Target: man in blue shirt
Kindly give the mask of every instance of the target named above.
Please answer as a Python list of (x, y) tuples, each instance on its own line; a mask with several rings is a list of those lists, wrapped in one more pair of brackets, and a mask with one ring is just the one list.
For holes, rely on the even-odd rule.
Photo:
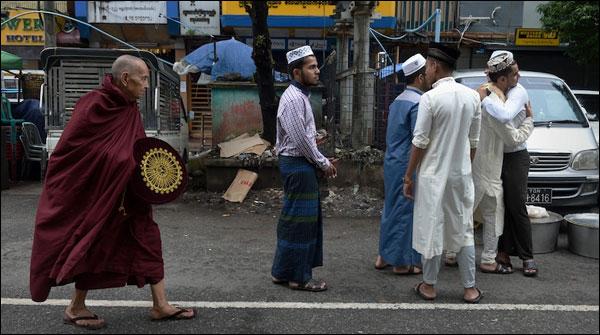
[(393, 265), (393, 272), (397, 274), (421, 274), (421, 255), (412, 248), (413, 202), (403, 196), (403, 177), (406, 171), (410, 155), (411, 143), (416, 120), (420, 96), (431, 87), (425, 78), (425, 58), (420, 54), (416, 54), (405, 61), (402, 68), (406, 78), (407, 86), (403, 93), (398, 96), (389, 107), (389, 112), (386, 137), (386, 149), (384, 165), (385, 201), (381, 222), (380, 233), (379, 255), (376, 261), (375, 268), (379, 270), (383, 269), (389, 265)]

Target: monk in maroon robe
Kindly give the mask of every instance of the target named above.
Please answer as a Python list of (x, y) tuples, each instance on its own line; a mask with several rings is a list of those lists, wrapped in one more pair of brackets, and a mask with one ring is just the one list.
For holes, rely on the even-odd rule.
[(149, 70), (143, 59), (124, 54), (112, 64), (112, 73), (104, 78), (102, 87), (83, 96), (76, 105), (71, 118), (49, 160), (45, 182), (37, 211), (30, 271), (30, 289), (33, 300), (39, 302), (47, 300), (51, 287), (75, 282), (75, 291), (70, 304), (65, 310), (64, 321), (76, 326), (94, 329), (102, 328), (106, 323), (86, 308), (85, 301), (88, 290), (135, 285), (141, 287), (150, 283), (154, 306), (150, 312), (151, 319), (190, 319), (197, 313), (192, 309), (183, 309), (170, 305), (166, 299), (160, 232), (158, 226), (153, 220), (151, 207), (126, 189), (135, 168), (133, 149), (136, 140), (146, 136), (136, 100), (144, 94), (148, 86)]

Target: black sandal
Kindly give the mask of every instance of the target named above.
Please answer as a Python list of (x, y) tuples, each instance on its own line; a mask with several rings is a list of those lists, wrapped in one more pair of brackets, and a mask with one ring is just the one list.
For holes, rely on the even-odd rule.
[(481, 272), (484, 273), (503, 274), (512, 274), (513, 270), (511, 266), (501, 263), (496, 263), (496, 266), (494, 270), (487, 270), (480, 267)]
[(298, 285), (297, 283), (291, 283), (293, 282), (288, 283), (288, 287), (291, 289), (296, 290), (301, 290), (313, 292), (319, 292), (327, 290), (327, 285), (325, 281), (312, 279), (303, 284)]
[(524, 276), (531, 277), (536, 277), (538, 273), (538, 269), (536, 263), (533, 259), (523, 260), (523, 272)]

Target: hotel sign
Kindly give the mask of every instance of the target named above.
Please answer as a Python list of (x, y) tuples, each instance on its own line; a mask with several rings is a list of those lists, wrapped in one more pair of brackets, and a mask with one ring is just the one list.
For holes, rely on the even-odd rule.
[(541, 29), (529, 28), (517, 28), (515, 35), (515, 45), (520, 46), (558, 46), (559, 44), (558, 31), (545, 31)]
[[(22, 46), (44, 46), (44, 29), (43, 22), (37, 13), (31, 13), (12, 20), (3, 25), (1, 29), (1, 45)], [(26, 10), (9, 10), (9, 19), (21, 13), (26, 12)]]

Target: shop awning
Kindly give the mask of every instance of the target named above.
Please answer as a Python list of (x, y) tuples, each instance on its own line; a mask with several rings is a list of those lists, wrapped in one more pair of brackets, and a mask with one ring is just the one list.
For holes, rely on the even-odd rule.
[(3, 51), (1, 51), (1, 69), (4, 70), (13, 70), (22, 69), (22, 60), (20, 57), (10, 53)]

